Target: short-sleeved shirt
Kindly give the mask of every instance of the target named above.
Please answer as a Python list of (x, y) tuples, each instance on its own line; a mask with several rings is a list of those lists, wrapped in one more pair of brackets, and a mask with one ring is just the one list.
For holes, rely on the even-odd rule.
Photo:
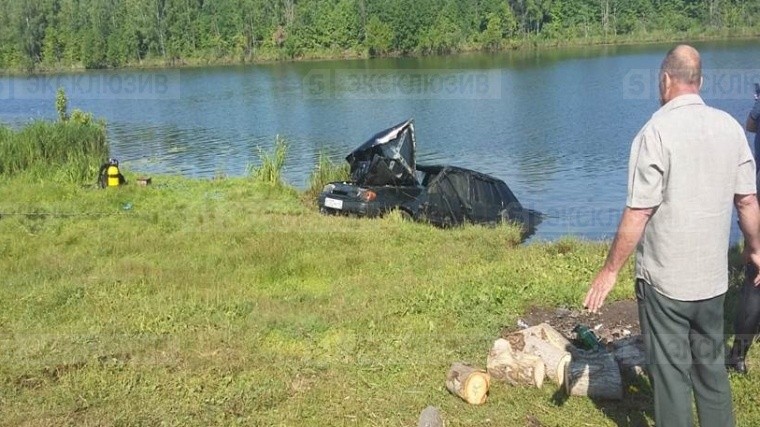
[(734, 194), (756, 194), (755, 164), (743, 129), (735, 119), (725, 112), (706, 106), (700, 96), (692, 94), (677, 97), (660, 108), (640, 131), (633, 141), (630, 157), (627, 206), (631, 208), (655, 208), (637, 248), (636, 265), (636, 276), (648, 282), (658, 292), (672, 299), (684, 301), (694, 301), (712, 298), (726, 292), (728, 283), (727, 256)]

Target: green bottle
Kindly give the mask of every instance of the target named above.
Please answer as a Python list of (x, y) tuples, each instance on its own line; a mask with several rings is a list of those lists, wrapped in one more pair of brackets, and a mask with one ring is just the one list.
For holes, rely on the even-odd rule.
[(577, 324), (572, 330), (576, 335), (576, 340), (582, 349), (587, 350), (593, 350), (595, 351), (603, 348), (602, 344), (592, 330), (588, 326), (580, 324)]

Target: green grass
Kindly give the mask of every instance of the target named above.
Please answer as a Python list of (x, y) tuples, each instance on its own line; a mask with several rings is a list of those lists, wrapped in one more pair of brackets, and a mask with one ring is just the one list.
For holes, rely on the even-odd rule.
[(52, 180), (66, 182), (80, 183), (91, 180), (95, 181), (99, 164), (109, 155), (104, 124), (91, 121), (81, 122), (73, 120), (66, 122), (51, 122), (37, 121), (29, 124), (22, 129), (16, 131), (0, 125), (0, 176), (9, 177), (24, 173), (28, 178), (47, 181)]
[[(293, 190), (240, 179), (195, 180), (157, 176), (152, 186), (96, 190), (68, 183), (34, 182), (19, 177), (0, 182), (0, 426), (105, 425), (410, 426), (428, 404), (440, 407), (449, 426), (525, 426), (530, 414), (547, 426), (610, 426), (621, 420), (645, 418), (647, 394), (639, 391), (623, 403), (597, 404), (585, 398), (560, 399), (551, 383), (538, 390), (494, 384), (487, 404), (471, 407), (444, 390), (445, 373), (452, 362), (465, 361), (484, 366), (489, 347), (504, 326), (512, 325), (530, 304), (578, 306), (593, 274), (604, 258), (608, 245), (571, 239), (520, 246), (517, 229), (470, 227), (442, 230), (392, 217), (376, 220), (321, 216)], [(754, 398), (760, 391), (757, 380), (733, 378), (739, 425), (758, 425), (760, 415)], [(633, 296), (630, 268), (610, 297), (614, 300)], [(755, 371), (760, 354), (755, 347), (750, 362)]]
[(258, 146), (258, 153), (260, 164), (256, 166), (249, 167), (249, 174), (256, 183), (272, 186), (283, 187), (282, 175), (287, 155), (288, 145), (284, 138), (277, 136), (273, 147), (270, 153)]
[(307, 189), (304, 193), (305, 198), (313, 203), (322, 190), (325, 185), (331, 182), (344, 181), (348, 180), (350, 172), (348, 163), (343, 162), (336, 164), (323, 152), (319, 154), (316, 166), (309, 177), (309, 185)]

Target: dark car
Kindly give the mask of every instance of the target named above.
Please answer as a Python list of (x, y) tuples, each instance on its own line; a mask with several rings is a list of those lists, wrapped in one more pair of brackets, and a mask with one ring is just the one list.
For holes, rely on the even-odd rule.
[(531, 234), (541, 219), (540, 213), (523, 207), (504, 181), (476, 171), (449, 165), (425, 166), (415, 164), (415, 141), (413, 121), (409, 120), (376, 134), (345, 158), (350, 166), (350, 181), (329, 183), (323, 190), (318, 199), (320, 210), (325, 213), (338, 213), (372, 217), (380, 216), (395, 210), (399, 211), (403, 216), (445, 227), (466, 223), (493, 224), (508, 221), (521, 223), (526, 234)]
[(329, 183), (323, 190), (319, 197), (320, 211), (327, 213), (346, 213), (372, 217), (381, 216), (393, 210), (398, 210), (405, 215), (412, 216), (415, 211), (419, 196), (423, 193), (424, 187), (418, 182), (415, 161), (415, 139), (413, 123), (409, 120), (378, 133), (348, 155), (346, 159), (350, 166), (350, 181)]
[(414, 217), (445, 227), (466, 223), (487, 224), (493, 225), (508, 221), (521, 223), (532, 231), (542, 218), (539, 212), (523, 207), (504, 181), (479, 172), (455, 166), (447, 165), (443, 166), (419, 166), (419, 170), (425, 173), (422, 185), (425, 189)]

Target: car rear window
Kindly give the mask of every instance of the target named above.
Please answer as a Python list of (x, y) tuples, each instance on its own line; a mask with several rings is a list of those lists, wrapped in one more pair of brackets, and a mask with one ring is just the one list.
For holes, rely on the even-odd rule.
[(480, 179), (475, 176), (472, 180), (472, 198), (474, 202), (491, 205), (496, 204), (501, 205), (501, 199), (494, 183)]
[(505, 183), (499, 181), (498, 185), (498, 189), (501, 194), (501, 197), (505, 205), (509, 205), (515, 207), (522, 207), (516, 197)]

